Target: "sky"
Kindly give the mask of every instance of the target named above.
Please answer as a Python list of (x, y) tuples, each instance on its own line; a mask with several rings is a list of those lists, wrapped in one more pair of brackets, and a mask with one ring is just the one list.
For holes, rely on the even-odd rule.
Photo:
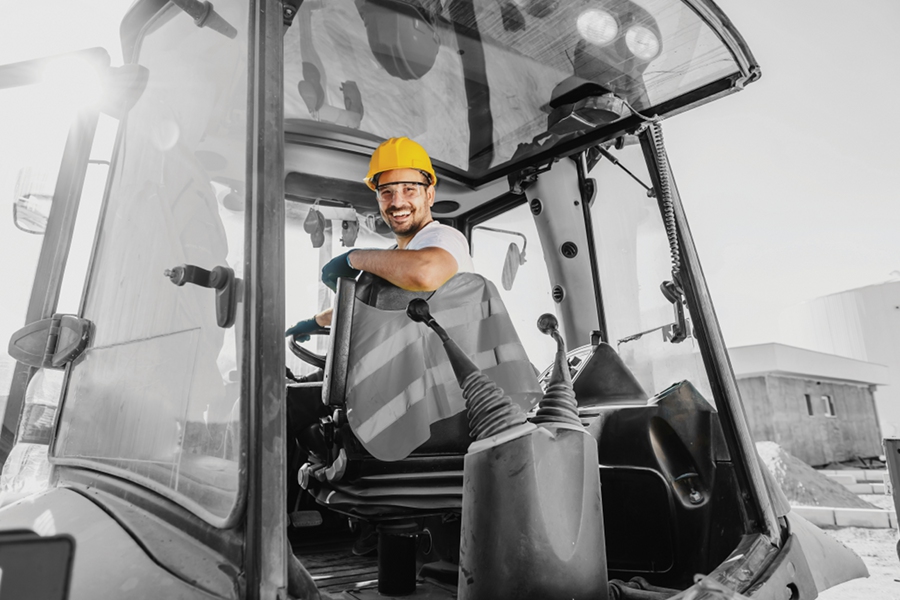
[[(900, 171), (900, 122), (891, 111), (900, 93), (900, 71), (895, 60), (900, 54), (900, 4), (894, 0), (869, 0), (852, 4), (830, 0), (719, 0), (719, 5), (743, 35), (762, 68), (763, 77), (740, 92), (666, 121), (663, 128), (670, 158), (727, 343), (732, 346), (783, 340), (778, 326), (779, 316), (786, 307), (824, 295), (900, 277), (900, 258), (900, 192), (891, 177)], [(123, 62), (118, 43), (118, 24), (127, 9), (128, 1), (50, 0), (41, 3), (0, 1), (0, 64), (95, 46), (107, 47), (114, 65)], [(21, 314), (34, 265), (20, 259), (40, 239), (13, 229), (8, 218), (0, 218), (0, 274), (7, 285), (0, 295), (0, 311)], [(0, 123), (12, 112), (23, 110), (22, 120), (55, 112), (46, 108), (39, 112), (26, 102), (13, 109), (0, 103)], [(11, 182), (0, 179), (0, 205), (11, 201)]]
[(900, 122), (890, 114), (900, 92), (900, 35), (900, 4), (893, 0), (867, 0), (852, 5), (831, 0), (719, 0), (719, 4), (745, 38), (762, 69), (762, 78), (738, 93), (667, 121), (663, 126), (669, 155), (727, 343), (731, 346), (784, 340), (777, 323), (784, 308), (831, 293), (890, 280), (900, 268), (900, 189), (891, 182), (900, 171)]

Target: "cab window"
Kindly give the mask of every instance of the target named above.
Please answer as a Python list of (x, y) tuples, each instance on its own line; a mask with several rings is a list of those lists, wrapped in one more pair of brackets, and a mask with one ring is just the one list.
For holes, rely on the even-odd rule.
[[(311, 131), (346, 129), (374, 141), (403, 134), (423, 144), (433, 160), (481, 181), (529, 152), (543, 151), (584, 133), (582, 126), (571, 126), (554, 111), (560, 99), (611, 92), (638, 111), (645, 111), (740, 70), (728, 49), (691, 7), (678, 0), (619, 0), (615, 2), (552, 2), (542, 11), (521, 10), (521, 4), (478, 0), (470, 4), (424, 0), (407, 5), (373, 0), (331, 0), (327, 2), (304, 2), (284, 40), (285, 119), (305, 121)], [(592, 93), (582, 85), (591, 82)]]
[(497, 288), (532, 364), (539, 373), (552, 363), (556, 349), (555, 343), (536, 328), (537, 318), (544, 313), (555, 313), (556, 304), (551, 297), (551, 286), (535, 222), (527, 204), (521, 204), (508, 211), (479, 223), (472, 228), (471, 241), (471, 250), (476, 271), (491, 281)]
[[(383, 249), (394, 247), (396, 243), (392, 233), (380, 216), (374, 193), (371, 193), (370, 205), (354, 206), (340, 199), (288, 197), (285, 201), (285, 275), (286, 288), (285, 321), (288, 326), (305, 319), (333, 306), (335, 293), (321, 282), (321, 269), (332, 258), (356, 248)], [(316, 368), (286, 351), (287, 366), (295, 376), (310, 375)], [(327, 351), (329, 340), (327, 335), (318, 335), (303, 343), (304, 348), (323, 356)]]
[(94, 324), (90, 346), (69, 372), (51, 459), (58, 464), (83, 466), (133, 480), (170, 497), (216, 526), (233, 521), (241, 495), (242, 427), (240, 408), (242, 309), (239, 305), (233, 326), (218, 325), (214, 290), (189, 283), (178, 287), (165, 273), (183, 264), (210, 270), (219, 267), (231, 268), (238, 280), (244, 278), (244, 195), (246, 132), (247, 33), (245, 8), (239, 1), (216, 3), (216, 11), (238, 31), (233, 39), (209, 28), (197, 28), (191, 17), (173, 5), (148, 26), (137, 61), (148, 69), (147, 86), (122, 125), (120, 142), (110, 170), (111, 183), (101, 218), (82, 314)]
[[(602, 158), (589, 175), (597, 181), (597, 193), (591, 208), (594, 237), (603, 294), (608, 340), (650, 395), (661, 392), (674, 383), (687, 379), (711, 402), (713, 397), (703, 364), (698, 343), (692, 332), (690, 311), (685, 304), (686, 339), (673, 343), (673, 328), (678, 325), (674, 306), (661, 291), (661, 283), (672, 280), (673, 262), (669, 242), (657, 199), (623, 170)], [(651, 182), (639, 145), (631, 145), (616, 153), (616, 158), (646, 184)]]

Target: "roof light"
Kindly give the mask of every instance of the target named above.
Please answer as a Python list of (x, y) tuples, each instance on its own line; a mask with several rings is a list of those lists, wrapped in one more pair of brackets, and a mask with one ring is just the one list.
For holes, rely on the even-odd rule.
[(625, 35), (626, 46), (637, 58), (648, 61), (654, 58), (659, 54), (660, 48), (660, 42), (656, 34), (648, 28), (641, 25), (636, 25), (628, 29)]
[(579, 34), (588, 42), (598, 46), (603, 46), (607, 45), (614, 40), (618, 32), (618, 25), (614, 17), (608, 12), (598, 9), (593, 8), (584, 11), (577, 17), (576, 26)]

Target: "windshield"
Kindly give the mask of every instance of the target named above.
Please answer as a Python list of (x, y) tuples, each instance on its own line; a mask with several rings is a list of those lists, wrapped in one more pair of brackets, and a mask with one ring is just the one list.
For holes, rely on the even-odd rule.
[[(134, 480), (174, 499), (214, 525), (226, 525), (236, 512), (241, 495), (242, 425), (240, 408), (242, 307), (238, 307), (235, 325), (221, 328), (217, 323), (216, 291), (191, 284), (176, 287), (165, 272), (186, 263), (210, 270), (218, 266), (232, 268), (239, 279), (243, 277), (247, 54), (246, 7), (240, 2), (217, 1), (215, 10), (238, 31), (234, 40), (209, 28), (198, 28), (189, 16), (173, 5), (148, 26), (137, 60), (150, 72), (146, 88), (126, 118), (110, 172), (111, 182), (97, 238), (82, 315), (93, 323), (92, 342), (80, 361), (70, 369), (53, 454), (55, 462), (85, 466)], [(233, 176), (212, 178), (227, 168)], [(217, 151), (201, 150), (201, 142)]]
[[(609, 160), (603, 157), (589, 175), (597, 181), (597, 191), (591, 210), (609, 342), (651, 396), (678, 382), (688, 379), (710, 403), (713, 399), (697, 340), (693, 338), (688, 307), (684, 306), (686, 339), (675, 344), (678, 322), (674, 304), (661, 292), (661, 283), (672, 280), (672, 262), (669, 243), (657, 199), (649, 196), (645, 188)], [(639, 144), (615, 152), (615, 157), (647, 186), (651, 183)]]
[(562, 3), (544, 0), (480, 0), (453, 2), (444, 7), (436, 0), (335, 0), (303, 3), (294, 24), (285, 37), (285, 118), (352, 133), (374, 145), (383, 138), (405, 135), (421, 143), (437, 163), (477, 180), (514, 161), (639, 111), (653, 112), (653, 107), (740, 70), (730, 52), (694, 11), (679, 0), (586, 0)]

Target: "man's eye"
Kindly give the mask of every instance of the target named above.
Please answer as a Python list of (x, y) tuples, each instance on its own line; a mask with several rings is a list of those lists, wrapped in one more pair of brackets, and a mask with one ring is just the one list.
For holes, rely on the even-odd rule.
[(412, 185), (408, 185), (410, 186), (404, 186), (403, 191), (404, 194), (409, 195), (413, 194), (416, 190), (416, 186)]

